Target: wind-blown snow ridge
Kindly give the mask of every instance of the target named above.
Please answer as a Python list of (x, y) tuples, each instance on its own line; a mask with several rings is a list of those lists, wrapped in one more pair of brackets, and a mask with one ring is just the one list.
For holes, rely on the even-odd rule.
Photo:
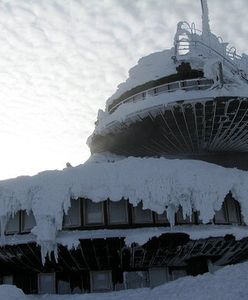
[(205, 224), (214, 217), (215, 210), (219, 210), (226, 195), (231, 191), (235, 199), (239, 201), (245, 222), (248, 223), (248, 172), (232, 169), (228, 169), (212, 164), (199, 161), (187, 160), (174, 160), (150, 158), (136, 158), (130, 157), (125, 159), (103, 161), (93, 160), (74, 168), (68, 168), (61, 171), (47, 171), (32, 177), (20, 177), (0, 182), (0, 213), (2, 236), (8, 217), (20, 209), (29, 211), (33, 211), (37, 225), (32, 231), (36, 238), (37, 243), (41, 245), (43, 259), (48, 252), (56, 251), (56, 239), (57, 233), (62, 227), (63, 213), (67, 211), (70, 206), (70, 199), (80, 197), (89, 198), (96, 202), (102, 201), (109, 198), (113, 201), (117, 201), (123, 198), (129, 199), (132, 204), (137, 205), (142, 199), (144, 208), (148, 208), (160, 213), (166, 209), (171, 226), (174, 221), (174, 214), (181, 205), (185, 217), (191, 215), (192, 209), (200, 212), (200, 218)]

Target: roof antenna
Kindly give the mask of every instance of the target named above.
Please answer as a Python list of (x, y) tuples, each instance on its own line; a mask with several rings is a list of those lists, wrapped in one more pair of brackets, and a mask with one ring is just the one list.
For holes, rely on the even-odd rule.
[(209, 16), (208, 5), (207, 0), (201, 0), (202, 14), (202, 33), (203, 37), (208, 37), (211, 31), (210, 29), (209, 20)]

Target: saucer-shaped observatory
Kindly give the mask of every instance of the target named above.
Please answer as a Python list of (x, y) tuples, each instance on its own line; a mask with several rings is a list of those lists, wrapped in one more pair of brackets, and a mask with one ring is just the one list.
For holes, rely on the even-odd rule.
[(178, 22), (173, 48), (142, 58), (134, 68), (130, 70), (129, 77), (107, 101), (105, 111), (99, 111), (95, 130), (88, 143), (92, 153), (110, 152), (126, 156), (156, 156), (189, 157), (212, 161), (229, 166), (235, 166), (246, 168), (243, 158), (246, 154), (248, 149), (248, 98), (248, 55), (239, 56), (234, 47), (229, 47), (225, 42), (210, 31), (207, 3), (202, 1), (203, 16), (202, 21), (202, 31), (197, 30), (194, 23), (191, 25), (186, 22)]

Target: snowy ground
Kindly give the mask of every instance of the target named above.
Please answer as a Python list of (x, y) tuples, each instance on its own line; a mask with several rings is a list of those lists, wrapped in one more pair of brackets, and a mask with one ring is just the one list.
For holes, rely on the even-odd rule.
[(123, 300), (128, 298), (130, 300), (163, 300), (190, 300), (194, 299), (203, 300), (217, 299), (218, 300), (225, 300), (248, 299), (248, 287), (247, 283), (248, 273), (248, 262), (237, 265), (228, 266), (218, 271), (214, 274), (206, 273), (206, 274), (195, 277), (188, 276), (153, 289), (148, 288), (124, 291), (101, 294), (71, 295), (45, 295), (41, 296), (35, 295), (30, 295), (26, 296), (19, 290), (11, 286), (7, 286), (5, 285), (0, 287), (0, 299), (9, 300), (72, 300)]

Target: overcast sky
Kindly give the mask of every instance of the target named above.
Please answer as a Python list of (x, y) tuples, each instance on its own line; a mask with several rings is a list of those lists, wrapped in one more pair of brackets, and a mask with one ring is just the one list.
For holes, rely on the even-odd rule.
[[(98, 108), (104, 108), (106, 99), (114, 92), (118, 84), (126, 79), (129, 70), (142, 56), (171, 47), (177, 22), (183, 20), (196, 23), (197, 28), (201, 28), (201, 13), (200, 0), (0, 0), (0, 166), (0, 179), (35, 173), (48, 169), (62, 169), (68, 161), (73, 165), (83, 163), (89, 156), (89, 151), (85, 141), (94, 128)], [(248, 30), (247, 22), (248, 0), (209, 0), (209, 6), (212, 31), (233, 45), (241, 52), (248, 52), (247, 34)]]

